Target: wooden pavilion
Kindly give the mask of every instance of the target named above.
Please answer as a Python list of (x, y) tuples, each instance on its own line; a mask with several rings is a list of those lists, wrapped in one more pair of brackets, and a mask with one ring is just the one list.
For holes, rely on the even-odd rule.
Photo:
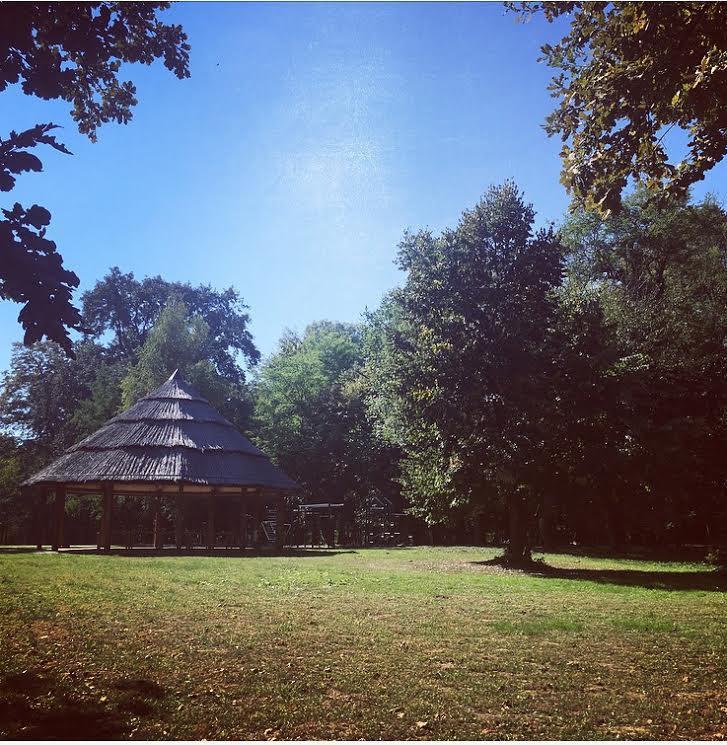
[(42, 549), (49, 498), (52, 493), (51, 544), (55, 551), (64, 545), (64, 516), (67, 495), (102, 495), (102, 511), (98, 548), (111, 550), (114, 506), (117, 496), (151, 498), (154, 506), (154, 548), (163, 549), (163, 533), (160, 528), (162, 503), (167, 499), (173, 503), (175, 547), (181, 549), (184, 542), (186, 504), (189, 499), (201, 497), (207, 501), (206, 547), (211, 550), (216, 546), (215, 517), (219, 503), (224, 499), (227, 515), (233, 507), (232, 533), (237, 546), (245, 548), (249, 513), (261, 520), (262, 511), (274, 504), (277, 516), (276, 547), (282, 548), (285, 532), (280, 528), (285, 522), (286, 496), (297, 489), (297, 485), (208, 403), (176, 370), (165, 383), (130, 408), (115, 417), (22, 484), (23, 490), (35, 499), (37, 546)]

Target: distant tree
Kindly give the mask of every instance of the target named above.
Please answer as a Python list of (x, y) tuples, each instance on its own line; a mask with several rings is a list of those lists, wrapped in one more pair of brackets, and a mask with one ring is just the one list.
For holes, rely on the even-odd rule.
[(121, 408), (127, 408), (164, 382), (175, 369), (179, 369), (185, 379), (209, 399), (211, 403), (239, 427), (244, 428), (246, 423), (243, 418), (248, 412), (245, 405), (247, 393), (240, 383), (224, 377), (211, 360), (208, 354), (210, 343), (210, 327), (200, 315), (192, 315), (182, 300), (173, 296), (167, 302), (154, 325), (149, 331), (139, 353), (137, 362), (130, 367), (121, 384), (122, 391)]
[(259, 353), (254, 344), (249, 328), (249, 317), (246, 306), (236, 290), (230, 288), (220, 291), (204, 285), (193, 286), (188, 283), (169, 282), (158, 276), (137, 280), (132, 273), (122, 273), (118, 267), (113, 267), (107, 275), (82, 296), (84, 320), (90, 337), (99, 340), (110, 335), (109, 348), (119, 358), (135, 362), (140, 351), (166, 303), (173, 297), (184, 303), (190, 314), (201, 316), (207, 325), (205, 352), (221, 374), (242, 384), (245, 374), (237, 361), (240, 356), (246, 363), (255, 364), (259, 359)]
[(639, 191), (625, 200), (620, 214), (606, 219), (580, 210), (573, 214), (560, 232), (570, 250), (571, 284), (578, 284), (598, 299), (619, 357), (608, 373), (620, 381), (620, 397), (601, 402), (613, 430), (600, 450), (602, 462), (616, 466), (606, 470), (619, 476), (616, 484), (605, 473), (598, 488), (611, 482), (621, 506), (619, 520), (635, 541), (703, 542), (718, 531), (726, 508), (723, 497), (727, 476), (720, 444), (727, 436), (727, 286), (727, 213), (712, 199), (693, 205), (684, 197), (659, 210), (647, 193)]
[[(20, 494), (21, 482), (116, 413), (120, 396), (118, 372), (119, 363), (111, 359), (104, 347), (85, 340), (74, 345), (74, 359), (70, 358), (59, 345), (52, 342), (39, 342), (27, 347), (15, 343), (9, 367), (0, 380), (0, 522), (18, 528), (30, 526), (32, 500)], [(69, 500), (69, 507), (73, 507), (73, 500)]]
[[(1, 2), (0, 7), (0, 91), (19, 82), (24, 93), (48, 100), (61, 99), (74, 105), (71, 113), (80, 131), (95, 142), (99, 125), (111, 121), (127, 124), (136, 101), (134, 83), (118, 79), (122, 62), (150, 64), (161, 57), (166, 67), (179, 78), (188, 77), (189, 48), (182, 27), (159, 22), (157, 12), (170, 6), (166, 3), (71, 2), (62, 4)], [(16, 203), (11, 210), (2, 210), (5, 219), (0, 221), (0, 298), (24, 304), (18, 320), (25, 330), (24, 343), (30, 344), (45, 337), (58, 342), (70, 356), (74, 355), (68, 331), (82, 329), (80, 315), (70, 300), (79, 278), (65, 267), (54, 242), (45, 237), (51, 214), (37, 204), (27, 209)], [(43, 170), (41, 161), (28, 150), (45, 143), (64, 153), (70, 152), (49, 133), (57, 125), (45, 123), (19, 133), (11, 132), (8, 140), (0, 140), (0, 191), (11, 191), (18, 173)]]
[(505, 502), (510, 521), (508, 557), (517, 562), (529, 556), (527, 529), (535, 494), (535, 476), (544, 466), (543, 453), (553, 430), (553, 414), (558, 398), (553, 367), (557, 302), (553, 291), (561, 284), (563, 249), (551, 229), (533, 233), (534, 212), (511, 182), (490, 189), (475, 208), (464, 213), (458, 226), (435, 236), (426, 231), (405, 235), (399, 249), (399, 265), (406, 274), (405, 285), (392, 293), (384, 324), (386, 331), (380, 354), (372, 358), (371, 407), (382, 414), (385, 427), (404, 455), (401, 466), (404, 494), (434, 523), (465, 502)]
[[(237, 359), (256, 360), (258, 356), (247, 327), (249, 319), (235, 291), (231, 289), (220, 292), (208, 288), (165, 282), (159, 278), (137, 282), (132, 275), (122, 275), (116, 269), (84, 296), (92, 322), (86, 340), (74, 343), (75, 359), (68, 359), (59, 346), (49, 342), (37, 343), (28, 348), (15, 346), (10, 366), (0, 385), (0, 427), (23, 448), (23, 467), (27, 470), (39, 467), (115, 415), (122, 406), (122, 381), (135, 388), (125, 394), (127, 402), (147, 393), (166, 378), (175, 367), (194, 368), (189, 374), (229, 419), (242, 429), (248, 426), (251, 413), (250, 397)], [(183, 307), (177, 325), (166, 320), (155, 333), (151, 333), (169, 301), (174, 301), (178, 290), (215, 325), (215, 332), (202, 318)], [(192, 322), (201, 332), (190, 350), (184, 332)], [(134, 339), (134, 343), (119, 343), (118, 338)], [(145, 343), (151, 335), (154, 341), (145, 347)], [(176, 341), (166, 338), (176, 332)], [(137, 364), (143, 356), (143, 367)]]
[(358, 376), (363, 359), (362, 328), (357, 325), (327, 322), (320, 322), (307, 327), (302, 337), (288, 333), (281, 339), (278, 350), (259, 368), (254, 387), (255, 409), (255, 437), (260, 446), (303, 486), (306, 497), (325, 500), (364, 500), (369, 494), (396, 491), (393, 481), (392, 451), (374, 437), (366, 412), (363, 394)]
[(75, 434), (79, 439), (92, 433), (118, 413), (121, 407), (122, 397), (121, 383), (128, 370), (129, 365), (122, 361), (115, 361), (111, 358), (101, 362), (97, 369), (93, 380), (88, 387), (89, 396), (78, 401), (70, 421), (70, 426)]
[[(556, 44), (542, 46), (543, 60), (557, 72), (549, 89), (559, 101), (558, 107), (546, 120), (545, 128), (549, 135), (559, 135), (565, 143), (561, 152), (563, 166), (561, 180), (579, 205), (606, 213), (619, 211), (622, 193), (631, 177), (643, 180), (656, 197), (673, 196), (684, 197), (690, 185), (702, 178), (727, 152), (727, 38), (723, 32), (727, 21), (727, 7), (718, 2), (637, 3), (545, 2), (507, 3), (525, 16), (541, 12), (550, 23), (564, 17), (571, 23), (567, 34)], [(680, 163), (671, 163), (664, 142), (665, 134), (675, 126), (689, 132), (688, 154)]]
[(24, 474), (22, 450), (14, 438), (0, 434), (0, 525), (21, 524), (26, 517), (26, 511), (19, 502), (19, 486)]
[(28, 464), (38, 466), (45, 463), (51, 457), (58, 455), (77, 440), (79, 433), (73, 425), (74, 416), (80, 401), (88, 397), (99, 368), (106, 357), (103, 348), (90, 342), (78, 345), (76, 359), (68, 359), (61, 348), (52, 342), (40, 342), (28, 348), (15, 344), (9, 369), (4, 373), (0, 390), (0, 427), (28, 450)]

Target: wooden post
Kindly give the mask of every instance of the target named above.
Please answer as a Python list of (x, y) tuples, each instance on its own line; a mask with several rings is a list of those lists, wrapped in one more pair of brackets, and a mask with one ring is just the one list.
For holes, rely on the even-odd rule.
[(185, 509), (183, 489), (183, 485), (180, 484), (178, 494), (176, 495), (175, 512), (175, 543), (177, 550), (181, 550), (183, 545), (185, 517)]
[(43, 546), (44, 524), (45, 520), (46, 504), (47, 496), (45, 486), (36, 487), (34, 517), (34, 531), (36, 538), (36, 546), (37, 550), (42, 550)]
[(153, 535), (154, 548), (158, 550), (163, 548), (163, 544), (161, 508), (161, 490), (158, 489), (154, 498), (154, 520), (153, 524), (154, 528), (154, 537)]
[(333, 513), (330, 500), (328, 504), (329, 511), (328, 522), (329, 526), (328, 530), (329, 530), (330, 539), (329, 548), (335, 548), (336, 543), (335, 540), (335, 529), (336, 527), (334, 522)]
[(215, 511), (216, 493), (214, 489), (209, 493), (208, 500), (208, 510), (207, 533), (207, 547), (210, 551), (214, 549), (216, 541), (215, 524)]
[(113, 507), (113, 484), (109, 482), (104, 484), (103, 488), (102, 503), (101, 532), (100, 541), (100, 548), (109, 551), (111, 547), (112, 515)]
[(285, 500), (283, 494), (277, 494), (276, 497), (277, 517), (276, 522), (276, 548), (279, 552), (283, 548), (285, 535)]
[(54, 512), (53, 537), (52, 549), (57, 552), (63, 545), (64, 539), (64, 522), (65, 512), (66, 490), (65, 484), (57, 484), (55, 487)]
[(246, 548), (247, 544), (247, 529), (248, 525), (247, 514), (247, 500), (245, 490), (243, 487), (240, 494), (239, 515), (239, 528), (240, 532), (239, 543), (239, 547), (242, 549)]

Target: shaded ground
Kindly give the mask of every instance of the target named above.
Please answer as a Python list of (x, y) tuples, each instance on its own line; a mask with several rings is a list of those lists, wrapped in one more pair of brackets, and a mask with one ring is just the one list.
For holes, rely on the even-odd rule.
[[(617, 569), (561, 567), (551, 566), (541, 559), (530, 562), (527, 566), (520, 567), (521, 572), (530, 576), (555, 579), (567, 579), (644, 588), (678, 591), (699, 591), (727, 593), (727, 572), (724, 568), (718, 569), (711, 567), (695, 571), (685, 571), (681, 568), (662, 570), (644, 570), (621, 568)], [(499, 557), (495, 559), (472, 562), (476, 565), (486, 567), (496, 567), (504, 565)]]
[(0, 553), (0, 738), (336, 739), (596, 739), (724, 739), (727, 735), (727, 594), (724, 578), (705, 565), (616, 560), (567, 555), (547, 555), (547, 566), (523, 573), (488, 565), (495, 551), (463, 548), (416, 548), (249, 558), (106, 556), (82, 554)]

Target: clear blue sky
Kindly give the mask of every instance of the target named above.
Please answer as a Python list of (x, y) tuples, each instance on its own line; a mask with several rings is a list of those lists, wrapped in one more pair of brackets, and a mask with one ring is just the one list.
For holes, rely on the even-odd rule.
[[(284, 327), (301, 330), (314, 319), (355, 320), (401, 279), (392, 261), (403, 230), (454, 225), (461, 211), (475, 203), (489, 184), (513, 177), (536, 207), (539, 223), (560, 219), (568, 203), (559, 179), (558, 141), (548, 139), (540, 125), (553, 104), (546, 90), (550, 71), (537, 61), (540, 44), (553, 39), (557, 30), (538, 19), (521, 25), (498, 4), (190, 4), (176, 4), (162, 16), (183, 25), (191, 42), (191, 78), (180, 82), (160, 64), (126, 68), (138, 89), (139, 104), (130, 125), (105, 124), (95, 145), (78, 134), (66, 104), (30, 98), (13, 89), (2, 93), (2, 132), (51, 120), (64, 126), (60, 134), (75, 156), (43, 151), (44, 173), (23, 175), (5, 201), (44, 205), (54, 214), (49, 233), (87, 290), (114, 265), (139, 277), (160, 274), (167, 279), (236, 287), (250, 306), (253, 335), (263, 355), (272, 352)], [(7, 367), (11, 343), (22, 338), (16, 319), (20, 306), (0, 302), (0, 369)], [(698, 197), (708, 188), (720, 195), (727, 181), (721, 167), (694, 191)]]

